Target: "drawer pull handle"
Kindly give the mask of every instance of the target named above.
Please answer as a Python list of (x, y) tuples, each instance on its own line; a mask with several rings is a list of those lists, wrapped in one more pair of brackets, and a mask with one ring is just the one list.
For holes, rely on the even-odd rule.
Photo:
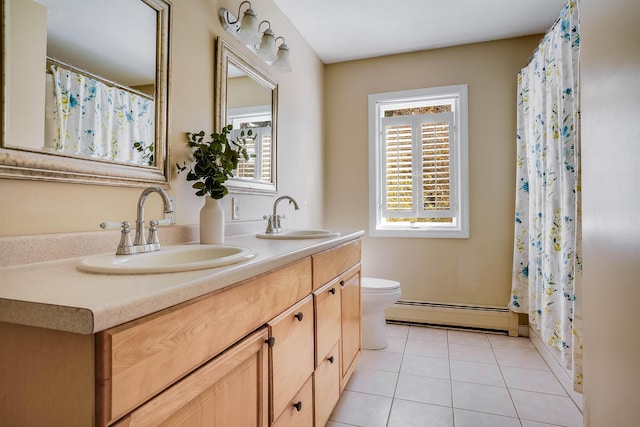
[(295, 403), (294, 402), (293, 406), (299, 413), (302, 409), (302, 402), (300, 401)]
[(270, 348), (274, 347), (275, 343), (275, 337), (272, 336), (265, 340), (265, 343), (267, 343), (269, 348)]
[(293, 316), (299, 320), (297, 321), (302, 321), (304, 316), (303, 312), (299, 312)]
[(328, 361), (332, 364), (333, 364), (335, 359), (334, 360), (334, 356), (330, 356), (328, 359)]
[(339, 282), (342, 288), (343, 287), (345, 286), (345, 282), (346, 281), (342, 280)]
[(331, 288), (329, 291), (329, 293), (332, 293), (330, 294), (335, 295), (336, 291), (336, 290), (335, 288)]

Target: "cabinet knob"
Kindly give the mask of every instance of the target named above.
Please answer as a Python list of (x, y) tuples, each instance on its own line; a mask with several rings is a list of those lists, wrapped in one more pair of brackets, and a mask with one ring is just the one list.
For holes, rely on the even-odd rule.
[(302, 409), (302, 402), (300, 401), (295, 403), (294, 402), (293, 406), (299, 413)]
[(335, 288), (331, 288), (329, 291), (329, 293), (333, 294), (334, 296), (336, 292), (336, 289)]
[(330, 356), (328, 359), (328, 361), (332, 364), (333, 364), (335, 359), (334, 360), (334, 356)]
[(272, 336), (265, 340), (265, 343), (267, 343), (269, 348), (273, 347), (275, 344), (275, 337)]
[(302, 321), (304, 316), (303, 312), (299, 312), (293, 316), (299, 320), (297, 321)]
[(345, 286), (345, 282), (344, 280), (340, 280), (340, 282), (339, 282), (342, 288), (343, 287)]

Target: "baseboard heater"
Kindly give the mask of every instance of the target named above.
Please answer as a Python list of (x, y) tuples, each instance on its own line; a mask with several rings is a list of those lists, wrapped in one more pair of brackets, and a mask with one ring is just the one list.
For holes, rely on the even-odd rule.
[(385, 310), (385, 316), (387, 320), (394, 322), (450, 327), (497, 332), (504, 332), (511, 336), (518, 336), (518, 314), (511, 311), (506, 307), (439, 303), (405, 300), (400, 300)]

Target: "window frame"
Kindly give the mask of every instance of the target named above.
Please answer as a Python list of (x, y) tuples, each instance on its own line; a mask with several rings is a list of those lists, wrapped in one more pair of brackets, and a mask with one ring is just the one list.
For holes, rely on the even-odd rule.
[[(468, 155), (468, 84), (446, 86), (371, 94), (368, 95), (369, 129), (369, 235), (373, 237), (449, 238), (469, 238), (469, 188)], [(450, 147), (451, 209), (454, 213), (454, 223), (401, 223), (395, 224), (381, 222), (386, 209), (384, 192), (386, 181), (384, 139), (382, 122), (388, 118), (382, 118), (382, 108), (392, 104), (413, 103), (425, 101), (429, 102), (454, 98), (455, 104), (453, 115), (453, 140)], [(414, 190), (420, 183), (420, 174), (413, 173)], [(413, 146), (419, 145), (412, 141)], [(415, 149), (412, 156), (416, 156)]]

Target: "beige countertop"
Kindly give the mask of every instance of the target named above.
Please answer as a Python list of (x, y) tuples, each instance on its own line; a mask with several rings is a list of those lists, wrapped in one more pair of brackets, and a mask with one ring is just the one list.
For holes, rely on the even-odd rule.
[(257, 239), (254, 234), (239, 235), (225, 238), (225, 245), (236, 245), (253, 249), (256, 254), (254, 258), (238, 264), (203, 270), (173, 273), (132, 275), (110, 275), (85, 273), (76, 268), (84, 257), (19, 265), (0, 268), (0, 321), (86, 334), (94, 333), (144, 316), (217, 290), (234, 283), (244, 280), (362, 236), (364, 231), (342, 233), (337, 237), (318, 239), (288, 240)]

